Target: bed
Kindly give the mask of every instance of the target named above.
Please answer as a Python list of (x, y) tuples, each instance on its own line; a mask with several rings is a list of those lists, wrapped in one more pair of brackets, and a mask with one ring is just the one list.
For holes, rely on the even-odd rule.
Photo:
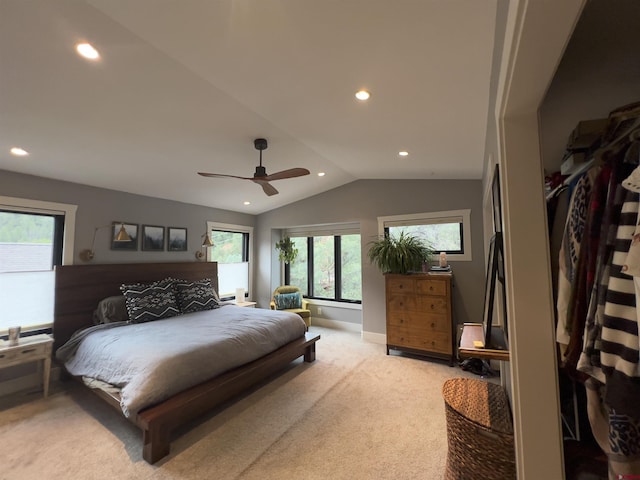
[[(315, 361), (315, 344), (321, 336), (308, 332), (303, 327), (294, 338), (272, 351), (260, 353), (259, 357), (220, 373), (213, 377), (182, 389), (159, 401), (153, 401), (151, 405), (140, 404), (130, 410), (123, 409), (123, 396), (120, 391), (92, 388), (91, 391), (104, 400), (141, 429), (143, 434), (142, 458), (149, 463), (154, 463), (166, 456), (170, 450), (171, 433), (178, 427), (184, 425), (269, 377), (300, 357), (309, 363)], [(120, 287), (124, 284), (150, 284), (170, 277), (187, 281), (196, 281), (205, 278), (211, 279), (213, 288), (217, 291), (217, 264), (212, 262), (117, 264), (56, 266), (54, 321), (54, 352), (64, 345), (63, 351), (76, 332), (83, 332), (80, 336), (95, 328), (93, 316), (99, 302), (108, 297), (121, 295)], [(223, 313), (227, 316), (235, 312), (247, 321), (252, 316), (264, 316), (268, 310), (242, 308), (237, 306), (230, 306), (211, 311), (216, 314)], [(87, 339), (132, 327), (131, 331), (145, 326), (141, 324), (118, 326), (87, 335)], [(162, 329), (161, 322), (169, 326), (172, 318), (149, 322), (149, 328)], [(183, 314), (185, 317), (201, 315), (205, 312)], [(79, 375), (73, 378), (82, 380)]]

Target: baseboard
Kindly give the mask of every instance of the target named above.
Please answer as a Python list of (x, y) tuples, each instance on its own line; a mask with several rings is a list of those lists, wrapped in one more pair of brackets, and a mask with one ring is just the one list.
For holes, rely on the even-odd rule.
[[(28, 390), (40, 387), (42, 384), (42, 373), (36, 372), (1, 382), (0, 383), (0, 396), (10, 395), (21, 391)], [(61, 368), (58, 366), (52, 366), (50, 376), (50, 381), (56, 381), (60, 379)]]
[(386, 334), (382, 334), (373, 332), (369, 332), (363, 331), (362, 334), (362, 338), (367, 341), (377, 344), (386, 345), (387, 341), (387, 337)]
[(328, 328), (333, 328), (333, 329), (350, 331), (358, 333), (362, 332), (362, 325), (357, 323), (346, 322), (342, 321), (327, 319), (319, 317), (312, 317), (312, 325), (315, 325)]

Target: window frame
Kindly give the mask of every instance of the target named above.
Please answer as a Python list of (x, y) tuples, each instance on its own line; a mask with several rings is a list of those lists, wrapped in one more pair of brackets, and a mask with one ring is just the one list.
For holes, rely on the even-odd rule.
[(472, 261), (471, 223), (470, 221), (471, 209), (456, 210), (436, 212), (428, 212), (412, 214), (385, 216), (378, 217), (378, 231), (381, 238), (385, 235), (385, 229), (391, 226), (396, 227), (400, 226), (419, 225), (425, 225), (447, 223), (454, 223), (455, 220), (460, 221), (462, 238), (463, 253), (447, 253), (447, 259), (451, 261)]
[(72, 265), (74, 258), (75, 218), (76, 217), (77, 205), (34, 200), (14, 197), (0, 196), (0, 209), (12, 210), (16, 212), (51, 215), (64, 215), (64, 224), (62, 252), (62, 265)]
[[(247, 234), (248, 236), (248, 240), (244, 246), (246, 250), (248, 269), (248, 290), (245, 294), (245, 298), (250, 300), (253, 296), (253, 268), (254, 270), (253, 259), (254, 227), (242, 225), (222, 223), (210, 221), (207, 221), (207, 233), (211, 233), (213, 230), (236, 233)], [(212, 258), (212, 253), (211, 249), (207, 248), (206, 259), (210, 262), (215, 262), (216, 260)], [(221, 300), (229, 300), (235, 297), (233, 296), (221, 298)]]
[[(315, 226), (304, 228), (288, 229), (283, 232), (283, 236), (288, 236), (294, 238), (306, 238), (307, 252), (307, 293), (306, 298), (316, 301), (329, 302), (334, 302), (342, 304), (361, 305), (362, 299), (357, 300), (338, 298), (342, 293), (342, 284), (341, 244), (341, 240), (336, 243), (336, 237), (340, 238), (345, 235), (360, 235), (360, 242), (362, 238), (359, 225), (355, 224), (341, 224), (337, 225), (329, 225)], [(308, 294), (313, 291), (313, 237), (330, 236), (334, 237), (334, 274), (336, 279), (335, 286), (335, 298), (321, 297)], [(290, 277), (290, 268), (289, 264), (284, 264), (284, 283), (288, 284)]]
[[(78, 205), (60, 203), (14, 197), (0, 196), (0, 209), (20, 213), (54, 216), (55, 220), (55, 233), (62, 242), (62, 249), (61, 256), (57, 259), (59, 263), (52, 262), (55, 264), (70, 265), (74, 264), (74, 246), (76, 214)], [(21, 325), (23, 329), (22, 335), (30, 335), (40, 333), (50, 333), (53, 326), (53, 317), (50, 322)], [(6, 336), (7, 329), (0, 329), (0, 335)], [(60, 221), (61, 216), (64, 220)]]

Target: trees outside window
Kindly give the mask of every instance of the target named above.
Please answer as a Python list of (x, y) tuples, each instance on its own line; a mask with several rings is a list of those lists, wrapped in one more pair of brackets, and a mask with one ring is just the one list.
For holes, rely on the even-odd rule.
[(290, 264), (285, 264), (285, 283), (300, 287), (306, 297), (348, 302), (360, 303), (362, 298), (361, 287), (361, 243), (359, 234), (348, 234), (346, 235), (324, 235), (291, 237), (299, 253), (295, 261)]

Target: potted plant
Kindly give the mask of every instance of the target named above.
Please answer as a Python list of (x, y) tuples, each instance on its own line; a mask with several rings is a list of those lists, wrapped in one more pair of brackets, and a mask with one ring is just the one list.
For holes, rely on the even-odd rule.
[(421, 271), (423, 263), (430, 263), (434, 252), (424, 240), (401, 231), (399, 236), (386, 235), (378, 240), (371, 242), (368, 254), (370, 262), (377, 266), (383, 274), (387, 273), (398, 274), (406, 274), (413, 272)]
[(277, 242), (275, 246), (279, 253), (279, 260), (289, 264), (295, 261), (298, 253), (298, 250), (295, 245), (288, 236)]

